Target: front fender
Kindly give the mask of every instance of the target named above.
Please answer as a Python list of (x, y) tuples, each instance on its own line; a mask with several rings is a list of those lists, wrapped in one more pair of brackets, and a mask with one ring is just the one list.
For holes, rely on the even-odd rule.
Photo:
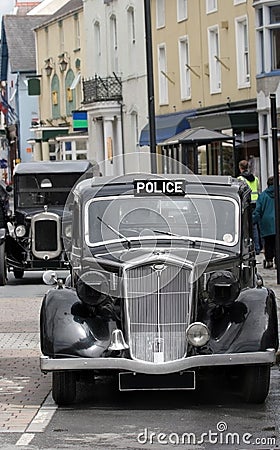
[(6, 235), (6, 229), (4, 228), (0, 228), (0, 245), (5, 241)]
[(218, 340), (211, 339), (209, 343), (213, 353), (235, 353), (263, 351), (269, 348), (278, 349), (279, 342), (278, 339), (278, 330), (277, 311), (275, 295), (273, 291), (264, 287), (259, 288), (247, 289), (241, 292), (236, 303), (242, 304), (247, 310), (243, 320), (231, 323), (223, 335)]
[(63, 288), (65, 289), (52, 289), (48, 291), (44, 297), (41, 309), (40, 318), (40, 332), (41, 350), (43, 354), (54, 358), (66, 356), (73, 357), (99, 357), (108, 347), (110, 343), (110, 336), (108, 324), (107, 322), (98, 317), (90, 317), (89, 311), (86, 307), (79, 299), (74, 289)]

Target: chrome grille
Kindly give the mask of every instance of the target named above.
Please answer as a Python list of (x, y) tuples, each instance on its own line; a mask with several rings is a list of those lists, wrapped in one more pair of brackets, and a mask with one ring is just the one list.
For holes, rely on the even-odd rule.
[(57, 236), (57, 222), (52, 220), (39, 220), (34, 223), (35, 230), (35, 234), (34, 238), (35, 242), (35, 247), (36, 251), (56, 251), (58, 247)]
[(62, 251), (61, 238), (61, 229), (60, 216), (54, 213), (49, 212), (45, 211), (45, 212), (34, 215), (31, 220), (32, 242), (32, 253), (38, 258), (46, 260), (58, 257)]
[(164, 264), (156, 264), (152, 265), (147, 265), (127, 270), (126, 283), (126, 303), (129, 325), (129, 344), (132, 357), (142, 360), (152, 362), (166, 362), (182, 358), (185, 353), (185, 346), (186, 344), (185, 333), (188, 323), (188, 305), (190, 292), (189, 288), (190, 284), (189, 279), (190, 271), (184, 268), (176, 266)]

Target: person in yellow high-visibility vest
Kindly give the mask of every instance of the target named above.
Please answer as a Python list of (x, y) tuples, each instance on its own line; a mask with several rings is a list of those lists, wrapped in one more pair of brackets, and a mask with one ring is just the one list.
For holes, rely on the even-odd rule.
[[(246, 182), (251, 189), (251, 200), (252, 212), (254, 211), (259, 194), (260, 189), (259, 180), (254, 174), (249, 171), (248, 166), (248, 160), (240, 160), (239, 165), (240, 174), (237, 178)], [(257, 223), (253, 225), (253, 237), (255, 248), (257, 256), (261, 250), (261, 244), (259, 228)]]

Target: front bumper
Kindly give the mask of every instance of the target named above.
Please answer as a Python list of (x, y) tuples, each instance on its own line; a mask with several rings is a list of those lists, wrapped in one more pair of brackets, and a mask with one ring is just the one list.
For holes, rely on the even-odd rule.
[(212, 355), (200, 355), (192, 356), (178, 360), (164, 363), (153, 363), (121, 358), (60, 358), (54, 359), (47, 356), (41, 356), (40, 363), (42, 372), (71, 370), (123, 370), (147, 374), (168, 374), (202, 367), (225, 366), (255, 364), (273, 364), (275, 361), (275, 349), (267, 349), (266, 351), (243, 353), (216, 354)]

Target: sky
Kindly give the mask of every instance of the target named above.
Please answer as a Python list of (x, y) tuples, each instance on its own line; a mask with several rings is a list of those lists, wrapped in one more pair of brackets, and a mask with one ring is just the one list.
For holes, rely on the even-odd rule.
[(0, 15), (12, 13), (14, 8), (15, 0), (0, 0)]

